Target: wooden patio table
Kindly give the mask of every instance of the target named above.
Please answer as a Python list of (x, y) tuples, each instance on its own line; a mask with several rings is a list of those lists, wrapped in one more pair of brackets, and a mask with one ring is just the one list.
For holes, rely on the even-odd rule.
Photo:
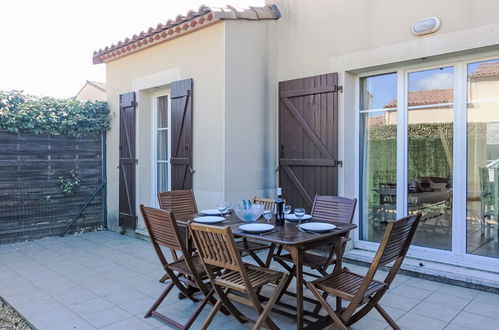
[[(358, 227), (353, 224), (341, 223), (337, 223), (338, 228), (329, 232), (319, 233), (304, 232), (297, 227), (297, 222), (286, 222), (284, 226), (275, 226), (274, 230), (261, 234), (253, 234), (242, 231), (238, 227), (246, 222), (241, 221), (233, 212), (225, 216), (226, 220), (212, 225), (217, 226), (230, 226), (234, 235), (260, 241), (271, 243), (271, 250), (277, 245), (282, 245), (290, 254), (296, 267), (296, 315), (297, 329), (303, 329), (304, 327), (303, 262), (303, 257), (304, 251), (318, 247), (328, 243), (333, 243), (335, 248), (336, 261), (333, 272), (342, 270), (343, 245), (341, 239), (347, 235), (349, 231)], [(196, 214), (191, 217), (176, 219), (179, 225), (187, 225), (188, 221), (199, 215)], [(255, 222), (260, 223), (266, 223), (265, 219), (262, 217)], [(313, 217), (306, 222), (314, 222)], [(274, 218), (270, 222), (274, 224)]]

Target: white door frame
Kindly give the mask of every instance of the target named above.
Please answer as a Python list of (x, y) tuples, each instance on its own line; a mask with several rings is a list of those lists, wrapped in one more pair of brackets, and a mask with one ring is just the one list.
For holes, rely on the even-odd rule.
[[(358, 199), (361, 195), (360, 186), (361, 182), (360, 171), (360, 78), (370, 76), (397, 72), (397, 213), (398, 218), (407, 215), (407, 180), (408, 160), (407, 148), (408, 114), (406, 98), (408, 90), (407, 82), (408, 74), (412, 72), (450, 66), (454, 67), (454, 121), (453, 166), (452, 251), (416, 246), (412, 246), (408, 252), (408, 256), (434, 261), (499, 272), (499, 259), (495, 258), (468, 254), (466, 250), (466, 224), (466, 220), (467, 165), (467, 64), (499, 58), (499, 52), (490, 52), (434, 61), (429, 63), (406, 66), (368, 72), (357, 75), (355, 81), (355, 135), (356, 143), (355, 160), (355, 194)], [(358, 228), (354, 234), (354, 248), (377, 250), (379, 243), (360, 240), (360, 232)], [(356, 224), (360, 227), (360, 212), (356, 212), (355, 219)]]

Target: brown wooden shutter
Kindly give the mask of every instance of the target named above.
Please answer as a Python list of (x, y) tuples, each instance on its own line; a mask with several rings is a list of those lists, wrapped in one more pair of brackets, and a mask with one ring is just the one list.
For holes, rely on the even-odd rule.
[(171, 190), (186, 189), (192, 189), (193, 184), (192, 153), (193, 144), (192, 133), (192, 115), (193, 110), (192, 101), (192, 94), (193, 82), (192, 78), (173, 82), (171, 86), (171, 143), (172, 147), (171, 154)]
[(135, 194), (135, 168), (136, 164), (135, 139), (135, 124), (136, 100), (134, 92), (120, 94), (120, 119), (119, 168), (119, 226), (129, 229), (135, 229), (137, 217), (136, 215)]
[(338, 109), (338, 79), (337, 72), (323, 75), (279, 82), (279, 176), (284, 198), (294, 207), (304, 207), (310, 212), (315, 194), (324, 195), (337, 195), (337, 166), (342, 163), (337, 161)]

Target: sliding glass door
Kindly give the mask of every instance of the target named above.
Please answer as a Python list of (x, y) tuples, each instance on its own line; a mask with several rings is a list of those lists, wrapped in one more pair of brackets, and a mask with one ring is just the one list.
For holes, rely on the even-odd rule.
[(484, 61), (464, 61), (426, 68), (398, 68), (392, 72), (359, 77), (359, 191), (359, 244), (368, 248), (380, 240), (387, 222), (405, 215), (420, 212), (423, 216), (413, 243), (416, 248), (412, 251), (418, 256), (448, 262), (484, 262), (474, 256), (499, 258), (499, 57)]
[(407, 213), (423, 213), (420, 225), (413, 241), (415, 245), (446, 250), (452, 250), (452, 216), (451, 207), (452, 195), (454, 108), (453, 67), (443, 67), (434, 69), (410, 72), (407, 79), (408, 89), (406, 101), (407, 107), (407, 183)]
[(499, 59), (489, 61), (475, 62), (467, 64), (467, 187), (466, 250), (469, 254), (499, 258), (499, 235), (498, 231), (499, 207)]

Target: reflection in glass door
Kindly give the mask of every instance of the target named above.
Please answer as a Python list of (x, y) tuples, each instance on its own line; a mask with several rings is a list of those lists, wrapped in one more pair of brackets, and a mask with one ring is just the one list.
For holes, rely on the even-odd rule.
[(433, 69), (408, 73), (408, 91), (407, 95), (408, 123), (407, 157), (408, 161), (408, 170), (407, 174), (408, 184), (407, 207), (408, 213), (422, 212), (422, 219), (413, 242), (415, 245), (447, 250), (452, 250), (452, 214), (451, 210), (452, 192), (454, 108), (453, 67)]
[(361, 78), (360, 123), (360, 171), (361, 193), (360, 198), (361, 236), (364, 241), (380, 242), (386, 226), (387, 221), (396, 219), (396, 207), (397, 191), (396, 187), (397, 177), (397, 80), (396, 73), (391, 73), (380, 75)]
[(466, 227), (467, 233), (466, 251), (470, 254), (499, 258), (499, 60), (468, 63), (467, 70), (467, 206)]

